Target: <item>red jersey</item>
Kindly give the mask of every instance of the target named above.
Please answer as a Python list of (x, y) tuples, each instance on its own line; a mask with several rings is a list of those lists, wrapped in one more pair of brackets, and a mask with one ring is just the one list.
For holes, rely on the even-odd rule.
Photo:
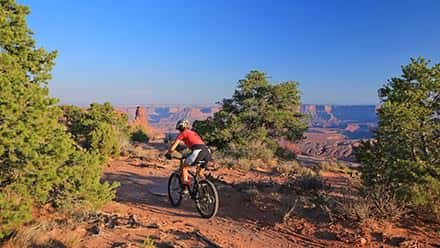
[(200, 136), (195, 132), (191, 130), (187, 129), (186, 129), (177, 136), (176, 140), (183, 141), (188, 148), (190, 148), (194, 145), (203, 145), (204, 143)]

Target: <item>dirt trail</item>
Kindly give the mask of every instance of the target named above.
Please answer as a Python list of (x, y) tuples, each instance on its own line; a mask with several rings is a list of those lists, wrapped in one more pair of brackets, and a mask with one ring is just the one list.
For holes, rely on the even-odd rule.
[(259, 212), (249, 206), (243, 205), (241, 201), (233, 201), (241, 196), (231, 194), (220, 187), (221, 204), (217, 217), (209, 220), (201, 218), (197, 212), (193, 203), (190, 199), (185, 199), (182, 205), (178, 208), (171, 207), (166, 194), (168, 177), (177, 165), (169, 162), (167, 166), (145, 165), (141, 167), (131, 165), (125, 161), (114, 161), (106, 171), (106, 179), (113, 181), (119, 181), (121, 185), (118, 191), (116, 201), (106, 206), (103, 212), (124, 216), (132, 213), (143, 227), (126, 230), (122, 229), (105, 232), (99, 236), (84, 241), (84, 247), (110, 247), (113, 243), (123, 240), (127, 242), (138, 242), (150, 236), (159, 240), (159, 246), (176, 245), (184, 247), (203, 247), (214, 246), (209, 241), (221, 247), (297, 247), (300, 243), (304, 245), (308, 242), (299, 240), (297, 245), (289, 238), (271, 228), (265, 228), (266, 223), (260, 224), (258, 220), (260, 216), (262, 220), (268, 219), (264, 212)]
[[(323, 242), (311, 240), (300, 235), (297, 237), (277, 231), (276, 223), (280, 220), (269, 212), (262, 211), (243, 201), (241, 194), (230, 186), (226, 184), (218, 185), (220, 200), (220, 208), (216, 217), (208, 220), (200, 217), (192, 201), (186, 197), (179, 208), (173, 208), (170, 204), (167, 197), (167, 181), (169, 176), (178, 165), (176, 161), (142, 161), (134, 159), (122, 159), (111, 162), (105, 172), (105, 179), (111, 181), (118, 181), (121, 185), (117, 192), (117, 198), (103, 209), (103, 213), (116, 214), (122, 216), (134, 215), (141, 226), (136, 228), (119, 227), (111, 230), (105, 228), (99, 235), (86, 237), (81, 243), (83, 247), (115, 247), (119, 244), (140, 244), (149, 237), (156, 241), (158, 247), (227, 247), (323, 247)], [(235, 181), (251, 178), (257, 176), (264, 179), (265, 174), (256, 172), (252, 175), (226, 170), (224, 174), (226, 180), (235, 176)], [(151, 150), (152, 153), (158, 153), (158, 151)]]
[[(263, 171), (252, 171), (248, 173), (244, 173), (234, 170), (223, 169), (213, 173), (225, 182), (217, 185), (220, 198), (220, 208), (216, 217), (208, 220), (200, 217), (191, 199), (185, 199), (179, 208), (173, 208), (168, 201), (167, 194), (167, 183), (168, 177), (178, 166), (176, 161), (164, 161), (157, 158), (159, 152), (156, 147), (151, 147), (152, 159), (120, 159), (111, 162), (105, 171), (105, 179), (111, 181), (118, 181), (121, 185), (117, 192), (117, 198), (103, 208), (103, 213), (125, 216), (133, 215), (140, 226), (130, 228), (124, 225), (120, 225), (113, 229), (102, 228), (99, 235), (86, 235), (81, 241), (81, 247), (142, 247), (142, 243), (149, 238), (155, 241), (157, 247), (308, 247), (380, 247), (374, 243), (364, 246), (356, 240), (346, 244), (335, 236), (331, 229), (335, 227), (324, 221), (296, 218), (288, 225), (280, 224), (280, 215), (274, 213), (273, 209), (257, 208), (243, 198), (243, 194), (233, 186), (245, 181), (258, 181), (276, 183), (282, 183), (282, 179)], [(345, 182), (331, 174), (328, 179), (344, 186)]]

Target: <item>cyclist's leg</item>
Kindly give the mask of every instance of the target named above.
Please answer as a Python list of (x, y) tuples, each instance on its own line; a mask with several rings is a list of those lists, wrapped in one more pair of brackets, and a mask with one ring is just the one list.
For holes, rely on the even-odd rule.
[(198, 150), (194, 150), (184, 161), (181, 170), (182, 168), (182, 183), (185, 184), (189, 185), (190, 184), (189, 179), (189, 172), (188, 172), (191, 166), (195, 163), (198, 156), (201, 151), (202, 150), (196, 149)]
[(183, 165), (181, 169), (182, 173), (181, 174), (181, 178), (182, 184), (187, 186), (189, 187), (191, 183), (190, 179), (189, 178), (189, 171), (188, 173), (190, 166)]
[(200, 167), (198, 171), (198, 177), (202, 179), (204, 179), (205, 168), (204, 167)]
[(196, 175), (200, 178), (204, 178), (205, 168), (207, 165), (207, 164), (211, 159), (211, 155), (209, 149), (202, 149), (202, 150), (197, 157), (195, 162), (198, 163), (196, 162), (204, 161), (204, 162), (197, 171), (198, 173), (198, 175)]

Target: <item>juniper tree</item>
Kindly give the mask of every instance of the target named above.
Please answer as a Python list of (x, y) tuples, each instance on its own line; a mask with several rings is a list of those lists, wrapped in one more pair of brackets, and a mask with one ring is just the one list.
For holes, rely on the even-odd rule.
[(30, 13), (27, 7), (19, 5), (13, 0), (0, 0), (0, 180), (0, 238), (7, 234), (22, 223), (31, 219), (30, 210), (31, 206), (49, 203), (59, 207), (74, 204), (98, 206), (112, 197), (111, 186), (98, 182), (103, 172), (93, 155), (76, 149), (73, 141), (59, 122), (62, 112), (60, 108), (56, 106), (57, 100), (48, 95), (48, 82), (51, 78), (51, 72), (56, 55), (55, 51), (49, 52), (42, 48), (37, 47), (31, 31), (27, 26), (25, 17)]
[(124, 142), (128, 142), (129, 128), (127, 114), (116, 111), (109, 102), (103, 104), (93, 103), (86, 110), (75, 106), (63, 106), (64, 116), (64, 123), (67, 127), (68, 132), (71, 133), (78, 145), (90, 151), (95, 151), (100, 154), (103, 159), (120, 154), (121, 148)]
[[(208, 144), (223, 150), (236, 151), (238, 156), (242, 156), (250, 158), (270, 158), (270, 152), (275, 152), (279, 148), (278, 144), (278, 140), (283, 138), (292, 141), (300, 139), (307, 128), (307, 124), (305, 116), (300, 111), (300, 95), (297, 82), (290, 81), (277, 84), (270, 84), (265, 73), (257, 71), (251, 71), (244, 79), (240, 80), (232, 98), (224, 99), (221, 103), (221, 110), (212, 117), (204, 121), (198, 121), (194, 123), (194, 128), (207, 140)], [(265, 151), (269, 151), (268, 155)]]
[(363, 164), (362, 171), (363, 184), (367, 190), (372, 190), (376, 187), (385, 185), (402, 200), (414, 206), (429, 208), (440, 217), (440, 169), (440, 64), (430, 66), (428, 61), (422, 58), (411, 59), (411, 63), (402, 67), (402, 75), (391, 79), (379, 90), (380, 106), (378, 110), (378, 126), (375, 131), (374, 142), (364, 142), (356, 151), (357, 158)]

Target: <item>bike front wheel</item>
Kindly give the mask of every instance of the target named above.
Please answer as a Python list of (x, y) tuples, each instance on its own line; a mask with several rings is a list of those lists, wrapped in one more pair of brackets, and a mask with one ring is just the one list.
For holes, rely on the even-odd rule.
[(197, 195), (196, 200), (196, 207), (198, 211), (203, 218), (210, 218), (215, 216), (218, 210), (219, 206), (219, 200), (218, 193), (214, 184), (211, 182), (207, 180), (201, 180), (199, 183)]
[(170, 177), (168, 181), (168, 195), (170, 202), (173, 207), (178, 207), (180, 204), (182, 200), (182, 196), (181, 192), (182, 190), (180, 174), (179, 176), (177, 173), (173, 173)]

